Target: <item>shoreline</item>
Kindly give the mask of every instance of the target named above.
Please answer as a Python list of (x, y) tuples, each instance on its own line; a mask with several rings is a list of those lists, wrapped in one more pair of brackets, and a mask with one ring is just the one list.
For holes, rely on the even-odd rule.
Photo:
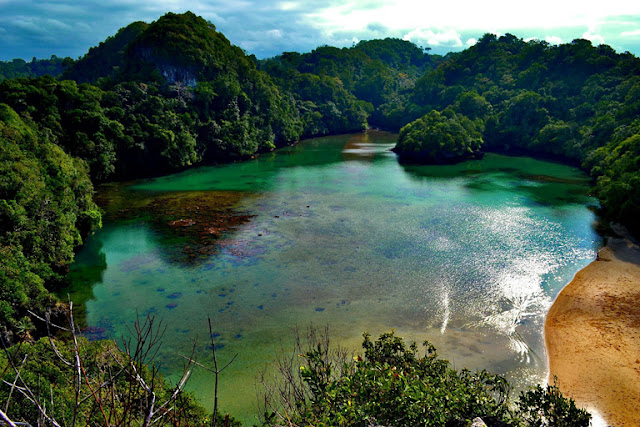
[(620, 427), (640, 425), (640, 247), (628, 238), (609, 238), (606, 246), (600, 249), (596, 260), (578, 272), (558, 295), (546, 317), (544, 331), (549, 367), (549, 383), (557, 376), (557, 385), (565, 396), (573, 398), (577, 405), (600, 417), (609, 425)]

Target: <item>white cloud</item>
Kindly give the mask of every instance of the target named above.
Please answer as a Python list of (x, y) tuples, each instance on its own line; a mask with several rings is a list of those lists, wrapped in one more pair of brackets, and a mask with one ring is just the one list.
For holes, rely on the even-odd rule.
[(605, 44), (605, 40), (604, 39), (601, 35), (597, 34), (592, 34), (590, 30), (582, 34), (582, 38), (590, 41), (595, 45)]
[(289, 10), (294, 10), (299, 8), (299, 4), (295, 2), (287, 1), (283, 1), (278, 4), (279, 9), (286, 11)]
[(463, 44), (457, 31), (452, 29), (444, 31), (435, 32), (430, 29), (418, 28), (404, 35), (402, 39), (407, 40), (419, 45), (423, 45), (452, 47), (462, 47)]
[(282, 38), (282, 32), (278, 29), (273, 29), (266, 32), (268, 36), (269, 36), (272, 38)]
[(34, 33), (38, 33), (42, 31), (43, 27), (38, 21), (38, 19), (28, 17), (26, 18), (21, 17), (13, 21), (12, 23), (16, 28)]
[(57, 19), (47, 19), (45, 24), (50, 28), (56, 30), (70, 30), (72, 29), (71, 25), (68, 24), (61, 21)]
[(393, 29), (420, 28), (455, 28), (459, 31), (471, 29), (516, 29), (571, 27), (581, 25), (588, 28), (612, 16), (640, 16), (640, 2), (635, 2), (620, 0), (609, 0), (604, 8), (600, 0), (584, 0), (578, 8), (574, 2), (563, 2), (555, 0), (539, 0), (535, 2), (514, 2), (510, 0), (494, 0), (489, 4), (472, 0), (459, 0), (455, 2), (426, 2), (422, 0), (345, 0), (340, 2), (329, 1), (327, 5), (310, 11), (308, 15), (308, 24), (325, 28), (330, 27), (351, 30), (364, 28), (369, 22), (384, 22), (386, 26)]
[(563, 42), (561, 38), (557, 36), (546, 36), (544, 40), (550, 44), (555, 45), (563, 44), (561, 43)]
[(476, 44), (477, 43), (477, 39), (473, 38), (469, 38), (466, 42), (466, 46), (472, 46)]
[(636, 29), (638, 30), (628, 31), (626, 31), (621, 33), (620, 36), (625, 37), (633, 37), (640, 36), (640, 29)]

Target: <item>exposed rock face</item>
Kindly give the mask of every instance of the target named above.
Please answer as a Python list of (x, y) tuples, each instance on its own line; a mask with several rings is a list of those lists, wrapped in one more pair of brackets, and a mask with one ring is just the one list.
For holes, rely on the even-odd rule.
[(187, 86), (191, 87), (195, 87), (197, 83), (197, 80), (194, 74), (189, 70), (185, 68), (168, 65), (159, 65), (158, 69), (165, 78), (169, 84), (181, 83)]
[(193, 67), (183, 66), (171, 62), (170, 60), (154, 55), (152, 48), (139, 46), (135, 48), (134, 53), (135, 57), (149, 63), (153, 64), (154, 66), (166, 80), (169, 85), (178, 84), (191, 87), (195, 87), (197, 83), (197, 73)]

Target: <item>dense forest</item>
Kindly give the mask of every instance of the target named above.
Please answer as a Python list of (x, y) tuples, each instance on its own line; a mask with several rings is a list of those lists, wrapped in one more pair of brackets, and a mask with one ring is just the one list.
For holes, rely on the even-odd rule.
[(48, 313), (64, 318), (65, 309), (53, 296), (84, 238), (101, 223), (101, 212), (92, 199), (94, 185), (109, 181), (163, 174), (195, 165), (241, 160), (309, 136), (359, 131), (374, 127), (400, 132), (396, 150), (401, 161), (452, 162), (488, 151), (541, 156), (577, 164), (590, 174), (605, 217), (639, 232), (640, 196), (640, 60), (630, 53), (617, 53), (606, 45), (594, 46), (586, 39), (556, 46), (537, 40), (525, 41), (509, 34), (499, 37), (489, 33), (465, 51), (440, 57), (407, 41), (393, 39), (362, 41), (347, 49), (323, 46), (305, 54), (289, 52), (261, 61), (231, 43), (209, 22), (189, 12), (184, 14), (168, 13), (153, 23), (134, 22), (78, 58), (0, 62), (0, 249), (3, 259), (0, 269), (0, 339), (6, 344), (29, 342), (45, 333), (37, 317)]
[(52, 55), (50, 59), (41, 59), (39, 60), (34, 57), (30, 63), (18, 58), (11, 61), (0, 61), (0, 81), (21, 77), (40, 77), (44, 75), (48, 75), (57, 76), (61, 74), (75, 62), (70, 57), (62, 58)]

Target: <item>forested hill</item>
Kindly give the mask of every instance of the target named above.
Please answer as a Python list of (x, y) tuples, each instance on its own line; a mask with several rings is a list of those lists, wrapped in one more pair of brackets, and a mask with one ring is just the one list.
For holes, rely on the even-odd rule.
[[(535, 40), (526, 42), (510, 34), (500, 37), (488, 33), (475, 45), (423, 75), (418, 81), (405, 108), (407, 120), (412, 120), (417, 111), (426, 114), (433, 110), (442, 112), (443, 119), (428, 125), (415, 124), (402, 129), (396, 151), (406, 156), (422, 159), (435, 146), (437, 152), (463, 157), (478, 149), (510, 153), (527, 153), (569, 161), (582, 166), (594, 178), (595, 190), (607, 217), (624, 223), (637, 234), (640, 230), (637, 219), (640, 215), (640, 59), (629, 53), (618, 54), (607, 45), (593, 46), (589, 41), (580, 39), (558, 46)], [(446, 138), (429, 138), (424, 135), (436, 135), (441, 128), (449, 129)], [(481, 138), (479, 145), (470, 143), (479, 131)], [(464, 125), (453, 126), (452, 119)]]
[(23, 77), (28, 77), (32, 78), (47, 75), (58, 77), (62, 72), (73, 64), (73, 59), (69, 58), (62, 58), (52, 55), (50, 59), (39, 59), (34, 58), (29, 62), (22, 59), (14, 59), (10, 61), (0, 61), (0, 82), (7, 79)]
[(66, 69), (62, 76), (62, 79), (76, 80), (79, 83), (96, 83), (99, 79), (112, 76), (119, 71), (120, 67), (124, 64), (126, 51), (129, 44), (142, 32), (149, 26), (142, 21), (137, 21), (122, 28), (113, 36), (108, 37), (105, 41), (94, 47), (90, 48), (88, 52), (81, 58)]
[[(0, 265), (0, 322), (7, 331), (29, 328), (28, 307), (46, 307), (50, 290), (73, 258), (73, 249), (101, 218), (91, 199), (92, 183), (167, 173), (194, 165), (242, 159), (309, 136), (364, 130), (371, 125), (401, 132), (396, 150), (404, 161), (451, 162), (483, 150), (551, 156), (581, 165), (594, 177), (595, 191), (608, 217), (622, 222), (639, 234), (640, 196), (640, 61), (635, 56), (582, 40), (558, 46), (535, 40), (526, 42), (510, 34), (499, 37), (489, 34), (461, 53), (437, 56), (407, 41), (395, 39), (364, 41), (349, 48), (320, 47), (306, 54), (288, 52), (262, 62), (230, 43), (211, 23), (189, 12), (182, 14), (169, 13), (149, 24), (135, 21), (76, 61), (51, 59), (65, 68), (63, 77), (11, 78), (0, 82), (0, 166), (3, 172), (0, 184), (0, 250), (9, 261)], [(49, 203), (40, 206), (37, 201), (44, 197)]]
[(316, 102), (321, 93), (319, 88), (334, 82), (359, 100), (369, 103), (368, 125), (401, 131), (396, 150), (403, 161), (449, 162), (473, 156), (481, 150), (550, 157), (579, 165), (594, 178), (594, 189), (608, 218), (624, 223), (636, 234), (640, 233), (640, 224), (634, 219), (640, 216), (640, 59), (629, 53), (617, 53), (607, 45), (593, 46), (590, 41), (581, 39), (557, 46), (538, 40), (525, 41), (510, 34), (499, 37), (488, 33), (473, 46), (461, 52), (443, 57), (431, 55), (409, 42), (392, 39), (361, 42), (351, 48), (321, 47), (307, 54), (287, 53), (259, 63), (260, 69), (267, 71), (282, 90), (293, 92), (300, 105)]
[(368, 122), (370, 126), (396, 130), (407, 123), (403, 106), (408, 104), (416, 82), (426, 71), (433, 68), (444, 59), (437, 55), (430, 55), (423, 49), (408, 41), (388, 38), (383, 40), (362, 41), (350, 48), (320, 47), (307, 54), (287, 52), (274, 58), (260, 61), (259, 68), (268, 72), (280, 87), (292, 92), (302, 101), (317, 102), (320, 88), (332, 84), (344, 89), (358, 99), (370, 104)]

